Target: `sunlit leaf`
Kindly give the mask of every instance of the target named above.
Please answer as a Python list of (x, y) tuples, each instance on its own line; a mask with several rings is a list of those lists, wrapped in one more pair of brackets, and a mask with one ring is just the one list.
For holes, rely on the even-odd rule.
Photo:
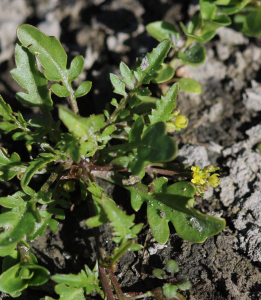
[(181, 90), (191, 93), (200, 94), (202, 93), (202, 88), (200, 84), (196, 81), (192, 79), (188, 78), (182, 78), (178, 80), (179, 85)]
[[(161, 65), (163, 65), (162, 69), (158, 72), (158, 77), (152, 80), (153, 83), (162, 83), (167, 81), (173, 78), (173, 77), (175, 73), (175, 69), (170, 66), (164, 63)], [(145, 95), (148, 96), (150, 95)]]
[[(69, 287), (64, 284), (59, 284), (55, 286), (55, 292), (60, 296), (59, 299), (60, 300), (85, 300), (84, 292), (83, 288), (73, 288)], [(56, 300), (52, 298), (46, 295), (45, 300)]]
[(179, 85), (176, 83), (171, 86), (171, 87), (164, 96), (161, 97), (161, 100), (157, 100), (156, 105), (156, 109), (152, 109), (152, 111), (151, 115), (149, 115), (150, 122), (151, 124), (155, 124), (157, 122), (165, 121), (165, 122), (170, 120), (173, 116), (172, 112), (175, 108), (176, 107), (176, 103), (175, 101), (177, 96)]
[(134, 87), (133, 79), (134, 77), (133, 71), (129, 69), (129, 67), (123, 62), (121, 62), (120, 65), (120, 70), (122, 77), (122, 81), (126, 84), (133, 89)]
[(91, 90), (92, 84), (90, 81), (85, 81), (81, 83), (78, 87), (75, 92), (75, 96), (76, 98), (84, 96)]
[(225, 226), (225, 221), (224, 219), (203, 214), (193, 208), (194, 200), (195, 188), (191, 183), (185, 182), (179, 182), (167, 187), (167, 179), (162, 177), (155, 181), (154, 186), (154, 192), (152, 195), (148, 193), (148, 189), (145, 185), (138, 183), (132, 186), (125, 186), (125, 188), (131, 192), (131, 203), (136, 212), (141, 208), (141, 206), (145, 201), (147, 204), (147, 211), (148, 219), (153, 235), (158, 242), (163, 244), (169, 239), (169, 232), (168, 221), (172, 222), (178, 234), (184, 239), (198, 243), (204, 242), (206, 238), (218, 234)]
[(24, 104), (33, 107), (39, 107), (43, 110), (52, 110), (53, 104), (50, 95), (50, 93), (47, 88), (47, 79), (43, 75), (38, 69), (36, 63), (35, 57), (25, 48), (19, 43), (16, 43), (15, 54), (17, 68), (12, 70), (11, 73), (14, 78), (28, 93), (20, 92), (16, 94), (18, 100)]
[(150, 81), (158, 76), (158, 71), (162, 68), (162, 64), (170, 48), (170, 40), (163, 40), (151, 53), (147, 53), (147, 55), (139, 62), (136, 70), (134, 74), (140, 85), (141, 84), (149, 84)]
[(127, 93), (125, 91), (125, 83), (114, 74), (111, 73), (110, 75), (110, 79), (112, 84), (114, 88), (114, 93), (120, 94), (121, 95), (125, 97), (125, 98), (127, 97)]
[(9, 158), (5, 149), (1, 148), (0, 149), (0, 181), (6, 181), (11, 179), (18, 174), (25, 171), (26, 169), (26, 167), (22, 165), (21, 160), (18, 154), (14, 152), (11, 156), (10, 158)]
[(175, 48), (178, 38), (179, 40), (179, 35), (178, 31), (174, 25), (170, 23), (162, 21), (155, 21), (157, 22), (149, 23), (146, 27), (146, 29), (150, 35), (156, 39), (160, 42), (161, 42), (165, 39), (170, 39), (173, 47), (174, 46)]
[(82, 138), (83, 139), (87, 139), (91, 137), (93, 138), (93, 135), (102, 128), (106, 126), (106, 124), (104, 121), (104, 116), (102, 115), (92, 115), (89, 117), (85, 118), (75, 114), (70, 110), (67, 108), (63, 106), (59, 106), (59, 116), (70, 132), (76, 137)]

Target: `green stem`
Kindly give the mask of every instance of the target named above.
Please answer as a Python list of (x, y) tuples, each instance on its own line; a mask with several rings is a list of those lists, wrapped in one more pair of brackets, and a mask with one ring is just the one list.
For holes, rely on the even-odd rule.
[(129, 297), (124, 298), (127, 300), (134, 300), (142, 298), (146, 298), (151, 297), (154, 295), (149, 291), (145, 293), (140, 295)]
[(74, 92), (71, 88), (70, 90), (71, 94), (70, 93), (69, 100), (70, 104), (72, 109), (75, 114), (79, 114), (79, 111), (76, 99), (74, 96)]
[(116, 252), (112, 257), (110, 262), (110, 266), (111, 266), (117, 263), (122, 255), (124, 255), (128, 250), (135, 242), (134, 240), (130, 240), (128, 241), (119, 247), (119, 248)]

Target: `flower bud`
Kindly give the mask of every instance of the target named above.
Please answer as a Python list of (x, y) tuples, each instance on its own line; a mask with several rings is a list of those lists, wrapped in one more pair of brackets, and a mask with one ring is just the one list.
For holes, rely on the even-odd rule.
[(174, 123), (177, 127), (182, 128), (186, 128), (188, 125), (188, 118), (186, 116), (182, 115), (179, 115), (176, 117), (176, 121)]
[(214, 173), (216, 174), (211, 175), (208, 179), (209, 184), (213, 187), (215, 188), (221, 183), (221, 179), (217, 177), (220, 175), (218, 174)]
[(208, 173), (213, 172), (214, 172), (219, 169), (219, 168), (212, 165), (209, 165), (204, 167), (204, 171)]

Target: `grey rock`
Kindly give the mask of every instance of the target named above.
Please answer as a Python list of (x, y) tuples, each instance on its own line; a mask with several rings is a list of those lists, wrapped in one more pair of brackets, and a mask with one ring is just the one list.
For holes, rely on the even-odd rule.
[(182, 162), (182, 163), (196, 166), (200, 166), (200, 167), (202, 170), (205, 166), (210, 165), (209, 159), (208, 158), (208, 154), (206, 148), (203, 146), (192, 145), (186, 144), (188, 145), (184, 145), (179, 151), (179, 155), (177, 159)]
[(230, 160), (227, 162), (227, 166), (230, 168), (230, 172), (229, 176), (222, 178), (221, 187), (220, 199), (225, 206), (228, 206), (233, 203), (235, 199), (239, 199), (243, 198), (246, 194), (250, 192), (249, 183), (254, 181), (257, 176), (257, 174), (261, 168), (261, 155), (255, 152), (250, 149), (245, 149), (242, 154), (238, 155), (236, 159)]
[(220, 102), (215, 103), (210, 109), (208, 116), (210, 122), (215, 122), (219, 120), (222, 115), (224, 109), (222, 101), (218, 101)]
[(46, 16), (46, 20), (38, 24), (38, 29), (42, 31), (45, 34), (50, 36), (54, 36), (58, 38), (59, 39), (61, 34), (61, 30), (60, 23), (56, 17), (55, 12), (49, 12)]
[(219, 59), (223, 61), (229, 58), (231, 52), (230, 51), (230, 47), (226, 45), (218, 43), (216, 46), (216, 48)]
[(253, 80), (252, 84), (252, 88), (246, 89), (246, 91), (244, 95), (243, 96), (243, 102), (245, 106), (248, 110), (260, 111), (261, 109), (261, 87), (260, 85), (256, 85)]
[(9, 59), (13, 54), (14, 50), (14, 43), (16, 39), (16, 32), (17, 28), (20, 24), (24, 23), (26, 19), (32, 12), (32, 7), (28, 6), (25, 0), (12, 0), (14, 1), (6, 0), (1, 0), (0, 19), (0, 42), (1, 48), (0, 59), (0, 63), (4, 61)]
[(221, 44), (234, 45), (241, 45), (248, 44), (248, 39), (244, 37), (242, 33), (240, 32), (238, 32), (230, 28), (224, 27), (222, 27), (217, 30), (217, 34), (219, 35)]

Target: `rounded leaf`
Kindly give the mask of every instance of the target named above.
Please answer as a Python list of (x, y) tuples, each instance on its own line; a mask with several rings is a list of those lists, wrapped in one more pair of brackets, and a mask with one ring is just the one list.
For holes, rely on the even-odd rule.
[(168, 260), (165, 266), (166, 271), (170, 273), (174, 273), (178, 272), (179, 268), (179, 267), (176, 261), (172, 260)]
[(191, 47), (184, 52), (179, 52), (178, 55), (179, 58), (183, 60), (181, 61), (185, 64), (195, 65), (196, 66), (201, 64), (204, 63), (204, 62), (206, 58), (206, 51), (204, 47), (200, 45), (196, 45), (192, 47)]
[(151, 23), (146, 26), (146, 29), (150, 35), (156, 39), (161, 42), (162, 41), (165, 39), (170, 39), (172, 47), (175, 47), (176, 45), (177, 40), (179, 39), (179, 35), (178, 31), (174, 25), (170, 23), (162, 21), (158, 21)]
[(161, 65), (163, 66), (161, 70), (158, 73), (158, 77), (152, 80), (153, 83), (162, 83), (167, 81), (173, 78), (173, 77), (175, 73), (175, 69), (170, 66), (164, 63)]
[(75, 95), (76, 98), (81, 97), (85, 95), (90, 91), (92, 86), (92, 82), (88, 81), (85, 81), (81, 83), (76, 90)]
[(201, 94), (202, 92), (202, 88), (200, 84), (196, 81), (192, 79), (188, 78), (182, 78), (178, 80), (181, 91), (182, 90), (186, 92), (198, 94)]

